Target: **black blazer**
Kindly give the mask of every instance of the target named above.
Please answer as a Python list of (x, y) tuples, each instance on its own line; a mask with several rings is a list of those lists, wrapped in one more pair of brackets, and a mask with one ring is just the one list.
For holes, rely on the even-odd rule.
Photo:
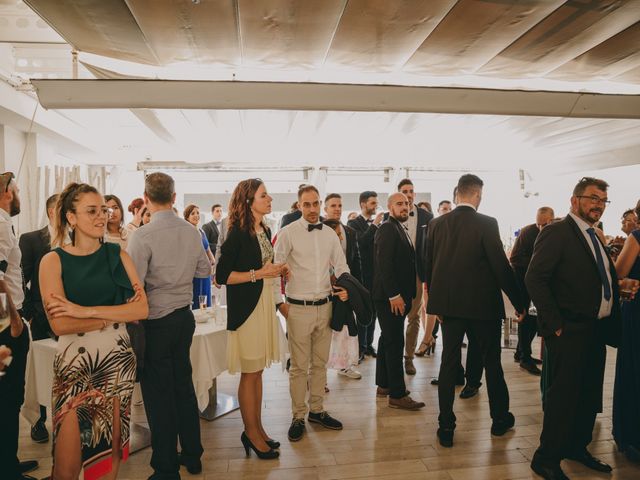
[(22, 268), (25, 294), (25, 299), (23, 303), (23, 313), (26, 319), (32, 320), (36, 308), (42, 313), (43, 309), (39, 283), (39, 268), (41, 260), (51, 249), (50, 244), (50, 237), (48, 228), (46, 225), (44, 228), (21, 235), (19, 239), (19, 246), (22, 256), (21, 264)]
[(472, 207), (460, 206), (449, 213), (435, 219), (430, 223), (427, 236), (427, 248), (424, 265), (425, 277), (429, 293), (427, 307), (427, 313), (469, 319), (501, 319), (505, 317), (504, 304), (501, 290), (506, 293), (516, 310), (521, 313), (524, 309), (524, 303), (513, 272), (508, 261), (500, 238), (498, 224), (495, 218), (478, 213)]
[(374, 301), (388, 302), (390, 298), (401, 295), (406, 304), (410, 304), (412, 300), (416, 295), (416, 275), (415, 252), (404, 228), (395, 218), (391, 217), (387, 222), (382, 223), (375, 234), (374, 245), (374, 270), (373, 297)]
[(349, 220), (347, 224), (350, 227), (356, 232), (359, 251), (361, 262), (361, 279), (363, 284), (367, 289), (372, 290), (373, 285), (374, 243), (374, 237), (379, 227), (368, 223), (362, 215), (360, 215), (353, 220)]
[(302, 217), (302, 212), (299, 210), (295, 210), (295, 211), (285, 214), (281, 219), (279, 228), (281, 229), (288, 225), (289, 224), (294, 222)]
[[(602, 296), (602, 285), (596, 261), (586, 239), (573, 219), (568, 214), (564, 219), (545, 227), (538, 236), (531, 261), (525, 278), (526, 286), (538, 313), (539, 329), (542, 336), (549, 336), (561, 328), (565, 330), (591, 328), (593, 321), (597, 318)], [(612, 346), (617, 346), (620, 336), (621, 323), (619, 305), (619, 291), (614, 263), (609, 259), (613, 298), (611, 318), (601, 320), (606, 327), (606, 342)]]
[(217, 245), (220, 232), (214, 220), (211, 221), (203, 225), (202, 229), (205, 233), (211, 249), (214, 254)]
[(510, 262), (514, 269), (527, 269), (532, 257), (534, 245), (540, 230), (536, 224), (532, 224), (522, 228), (512, 248), (510, 256)]
[(343, 227), (346, 233), (346, 241), (347, 245), (346, 254), (346, 260), (351, 274), (360, 282), (362, 282), (362, 269), (360, 253), (357, 238), (357, 233), (353, 228), (343, 224)]
[[(250, 282), (231, 285), (227, 284), (228, 278), (232, 271), (247, 272), (252, 269), (259, 270), (262, 266), (262, 255), (258, 239), (248, 233), (237, 228), (232, 228), (228, 232), (225, 242), (221, 245), (221, 255), (216, 268), (215, 277), (217, 283), (227, 285), (226, 291), (227, 299), (227, 329), (233, 331), (238, 329), (255, 309), (263, 289), (263, 280), (258, 280), (254, 283)], [(265, 227), (268, 238), (271, 239), (271, 234), (269, 229)]]
[[(416, 251), (416, 262), (417, 274), (421, 282), (425, 282), (424, 261), (424, 257), (426, 254), (426, 244), (428, 225), (434, 217), (433, 214), (422, 208), (416, 206), (417, 214), (417, 224), (416, 239), (414, 247)], [(389, 213), (387, 211), (384, 215), (384, 220), (387, 221), (389, 217)]]

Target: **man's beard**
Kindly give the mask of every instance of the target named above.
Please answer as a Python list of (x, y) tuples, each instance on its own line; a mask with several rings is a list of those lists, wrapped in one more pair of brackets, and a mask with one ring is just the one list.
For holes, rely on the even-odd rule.
[(409, 216), (408, 212), (402, 212), (401, 214), (400, 212), (396, 218), (396, 219), (400, 221), (400, 222), (404, 222), (408, 220)]
[[(578, 216), (580, 217), (586, 222), (590, 224), (594, 224), (598, 222), (600, 217), (602, 216), (603, 211), (599, 208), (593, 208), (583, 209), (583, 208), (579, 206), (578, 211)], [(595, 212), (599, 212), (601, 216), (596, 220), (595, 220), (589, 216), (592, 211)]]
[(10, 211), (9, 213), (11, 217), (18, 215), (20, 212), (20, 203), (18, 199), (14, 196), (14, 197), (10, 205)]

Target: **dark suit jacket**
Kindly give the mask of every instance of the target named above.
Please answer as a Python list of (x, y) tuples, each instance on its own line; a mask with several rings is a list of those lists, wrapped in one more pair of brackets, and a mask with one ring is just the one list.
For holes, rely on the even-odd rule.
[(23, 303), (23, 314), (28, 320), (32, 319), (36, 309), (43, 313), (43, 310), (39, 284), (39, 268), (42, 257), (50, 251), (50, 238), (48, 227), (20, 235), (19, 246), (22, 256), (21, 264), (22, 268), (25, 294), (25, 299)]
[(214, 254), (218, 241), (219, 234), (219, 230), (214, 220), (211, 221), (203, 225), (202, 229), (204, 231), (212, 251)]
[[(416, 240), (415, 242), (417, 274), (421, 282), (425, 282), (424, 262), (424, 258), (426, 254), (426, 243), (428, 227), (429, 222), (434, 218), (433, 214), (422, 208), (416, 206), (417, 212), (417, 223)], [(389, 217), (389, 213), (387, 211), (384, 215), (384, 221), (387, 221)]]
[(374, 242), (374, 238), (377, 231), (378, 227), (367, 222), (363, 216), (361, 215), (352, 220), (349, 220), (347, 225), (356, 231), (361, 263), (361, 278), (364, 286), (371, 291), (373, 284)]
[[(528, 291), (537, 310), (540, 335), (548, 336), (560, 329), (567, 330), (589, 328), (598, 315), (602, 296), (602, 285), (596, 261), (587, 241), (574, 220), (568, 214), (563, 220), (547, 226), (541, 231), (535, 244), (532, 258), (525, 279)], [(611, 318), (599, 321), (606, 322), (606, 341), (609, 345), (617, 346), (620, 335), (620, 326), (619, 293), (616, 274), (613, 262), (609, 259), (612, 283), (613, 303)]]
[(353, 228), (343, 224), (343, 227), (346, 233), (346, 240), (347, 244), (346, 255), (346, 260), (351, 274), (360, 282), (362, 282), (362, 270), (360, 253), (357, 238), (357, 233)]
[(299, 210), (294, 211), (286, 214), (281, 218), (280, 227), (278, 228), (282, 229), (289, 224), (301, 218), (302, 214), (303, 213)]
[(400, 294), (407, 305), (411, 303), (416, 294), (416, 276), (415, 251), (401, 224), (392, 216), (387, 222), (382, 223), (375, 234), (374, 245), (374, 272), (373, 297), (374, 301), (387, 302), (392, 298)]
[(529, 265), (533, 252), (535, 242), (540, 231), (536, 224), (532, 224), (522, 228), (512, 248), (510, 258), (510, 263), (514, 269), (523, 269), (526, 271)]
[(524, 303), (513, 272), (508, 261), (500, 238), (498, 224), (495, 218), (478, 213), (471, 207), (459, 206), (450, 213), (434, 219), (429, 225), (424, 270), (429, 293), (427, 308), (427, 313), (469, 319), (501, 319), (505, 317), (504, 306), (501, 290), (505, 292), (518, 312), (524, 311)]
[[(257, 237), (251, 235), (247, 232), (234, 228), (229, 230), (226, 239), (221, 247), (221, 255), (217, 265), (215, 276), (218, 284), (227, 285), (227, 329), (233, 331), (240, 327), (254, 310), (257, 304), (263, 289), (263, 280), (258, 280), (254, 283), (250, 282), (231, 285), (227, 284), (228, 278), (232, 271), (247, 272), (252, 269), (259, 270), (262, 266), (262, 256), (260, 247)], [(266, 228), (267, 236), (271, 239), (270, 229)]]

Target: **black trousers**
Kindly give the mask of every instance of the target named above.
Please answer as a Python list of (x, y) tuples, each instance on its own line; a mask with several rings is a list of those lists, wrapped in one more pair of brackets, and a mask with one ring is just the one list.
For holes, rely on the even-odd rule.
[(374, 335), (375, 331), (376, 317), (377, 316), (375, 302), (372, 302), (374, 309), (373, 307), (371, 322), (369, 326), (364, 326), (358, 323), (358, 336), (359, 350), (361, 354), (368, 348), (373, 346)]
[[(39, 305), (35, 305), (32, 310), (33, 314), (30, 324), (31, 334), (33, 341), (43, 340), (49, 338), (56, 338), (52, 331), (48, 320), (41, 303)], [(47, 410), (45, 406), (41, 405), (40, 408), (40, 421), (45, 423), (47, 416)]]
[(516, 351), (520, 356), (520, 362), (524, 363), (528, 363), (532, 361), (532, 351), (531, 344), (537, 333), (537, 316), (533, 316), (527, 314), (523, 320), (518, 326), (518, 341)]
[(144, 322), (145, 343), (145, 361), (141, 384), (143, 397), (151, 433), (152, 450), (151, 465), (155, 472), (154, 479), (179, 479), (179, 465), (176, 446), (179, 438), (183, 456), (187, 461), (199, 459), (203, 452), (200, 437), (200, 430), (198, 406), (192, 379), (192, 369), (189, 356), (195, 325), (193, 314), (187, 306), (159, 319), (148, 320)]
[[(441, 327), (443, 334), (443, 347), (438, 389), (440, 413), (439, 420), (441, 428), (454, 429), (456, 424), (456, 417), (453, 411), (456, 378), (461, 361), (461, 346), (465, 333), (469, 336), (470, 346), (475, 343), (481, 358), (480, 373), (484, 365), (489, 400), (491, 417), (494, 421), (501, 420), (505, 417), (509, 409), (509, 395), (501, 363), (501, 319), (489, 320), (467, 319), (452, 317), (444, 317)], [(477, 375), (477, 363), (474, 367), (474, 375)], [(477, 355), (474, 351), (467, 354)]]
[(0, 475), (3, 479), (12, 480), (22, 478), (18, 468), (19, 462), (17, 455), (18, 451), (19, 427), (20, 408), (24, 400), (24, 388), (25, 382), (26, 360), (29, 347), (29, 334), (26, 325), (21, 335), (16, 338), (11, 337), (10, 327), (0, 333), (0, 345), (5, 345), (11, 349), (13, 360), (10, 366), (5, 369), (5, 375), (0, 378)]
[(601, 325), (607, 320), (593, 320), (586, 325), (579, 325), (567, 322), (560, 337), (554, 336), (545, 337), (546, 354), (544, 367), (549, 380), (544, 407), (543, 428), (540, 439), (540, 446), (536, 454), (541, 461), (551, 465), (557, 465), (561, 459), (574, 452), (582, 452), (592, 440), (592, 433), (597, 413), (602, 411), (602, 396), (606, 357), (606, 346), (596, 321)]
[[(377, 356), (376, 361), (376, 383), (379, 387), (390, 389), (390, 398), (403, 398), (406, 394), (406, 387), (404, 379), (403, 361), (404, 343), (404, 325), (405, 315), (396, 315), (391, 312), (389, 301), (385, 302), (376, 302), (376, 309), (378, 313), (381, 332), (379, 339)], [(407, 313), (412, 305), (405, 305), (405, 313)]]

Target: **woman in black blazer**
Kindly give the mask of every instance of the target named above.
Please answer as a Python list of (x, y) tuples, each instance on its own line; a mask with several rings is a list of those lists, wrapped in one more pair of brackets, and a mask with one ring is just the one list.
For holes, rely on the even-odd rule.
[(280, 303), (280, 278), (289, 268), (283, 264), (273, 264), (273, 250), (270, 240), (270, 231), (263, 222), (264, 215), (271, 213), (271, 200), (262, 181), (258, 179), (250, 179), (239, 182), (230, 199), (227, 236), (221, 247), (221, 254), (216, 270), (216, 283), (227, 285), (228, 331), (227, 356), (229, 373), (241, 372), (238, 396), (245, 430), (242, 434), (241, 440), (248, 455), (251, 448), (261, 459), (277, 458), (279, 443), (269, 438), (262, 425), (261, 418), (262, 392), (262, 370), (280, 358), (279, 343), (279, 321), (276, 314), (276, 302)]

